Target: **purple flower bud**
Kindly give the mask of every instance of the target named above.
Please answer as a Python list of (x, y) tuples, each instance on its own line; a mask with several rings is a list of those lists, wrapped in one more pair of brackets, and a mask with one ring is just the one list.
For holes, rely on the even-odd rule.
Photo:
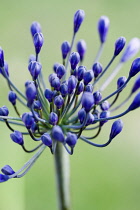
[(54, 127), (53, 125), (52, 133), (51, 133), (53, 140), (58, 141), (63, 143), (65, 140), (65, 138), (62, 130), (60, 126), (56, 125)]
[(4, 53), (1, 47), (0, 48), (0, 68), (3, 68), (4, 66)]
[(93, 86), (90, 82), (89, 84), (85, 86), (85, 91), (88, 92), (92, 93), (93, 91)]
[(58, 67), (60, 64), (61, 63), (56, 63), (53, 65), (53, 69), (56, 74), (56, 71)]
[(36, 33), (33, 38), (33, 40), (35, 48), (36, 53), (39, 54), (40, 51), (44, 42), (44, 38), (42, 33)]
[(0, 174), (0, 183), (7, 181), (9, 178), (9, 176), (7, 175)]
[(68, 93), (68, 85), (65, 81), (65, 83), (62, 83), (60, 87), (60, 92), (62, 96), (62, 97), (66, 97), (66, 96)]
[(10, 167), (12, 166), (6, 165), (1, 169), (1, 170), (4, 175), (11, 175), (15, 173), (15, 171)]
[[(108, 111), (103, 111), (102, 113), (101, 111), (100, 118), (108, 118), (110, 116), (110, 112)], [(107, 122), (109, 121), (107, 120), (102, 120), (104, 121), (100, 121), (100, 126), (102, 126)]]
[(49, 102), (52, 102), (54, 96), (54, 92), (48, 89), (46, 89), (44, 93), (44, 94), (46, 98)]
[(57, 76), (57, 74), (55, 73), (53, 73), (49, 75), (49, 81), (51, 85), (52, 80), (56, 78)]
[(140, 87), (140, 76), (139, 74), (135, 81), (133, 86), (131, 92), (132, 93), (136, 92)]
[(8, 116), (9, 112), (8, 108), (6, 106), (2, 106), (1, 108), (0, 106), (0, 116)]
[(94, 97), (95, 104), (97, 104), (101, 101), (102, 97), (102, 96), (101, 92), (97, 91), (93, 93), (93, 97)]
[(84, 86), (83, 82), (80, 82), (77, 89), (77, 95), (80, 95), (81, 91), (82, 93), (84, 89)]
[(82, 124), (86, 116), (86, 113), (84, 108), (83, 108), (79, 110), (78, 113), (78, 119), (79, 119), (81, 124)]
[(127, 78), (124, 76), (120, 77), (117, 81), (117, 89), (119, 89), (123, 84), (124, 86), (125, 81), (126, 83)]
[(40, 74), (42, 67), (42, 66), (39, 62), (33, 61), (31, 61), (28, 66), (28, 70), (29, 70), (31, 75), (34, 81), (35, 80), (37, 79), (39, 74)]
[(94, 77), (97, 78), (98, 76), (102, 71), (102, 65), (98, 62), (97, 62), (93, 64), (92, 69), (94, 73)]
[(92, 93), (88, 92), (84, 92), (82, 98), (82, 107), (84, 107), (86, 112), (89, 112), (92, 107), (94, 104), (94, 98)]
[(74, 52), (72, 53), (71, 54), (69, 60), (71, 65), (71, 69), (74, 70), (75, 70), (76, 67), (79, 62), (80, 62), (80, 58), (79, 53), (75, 52)]
[(30, 55), (28, 62), (29, 63), (33, 61), (36, 61), (36, 59), (35, 55)]
[(68, 94), (72, 94), (74, 90), (75, 89), (77, 84), (77, 79), (76, 81), (75, 75), (74, 77), (73, 75), (69, 77), (68, 82)]
[(138, 38), (135, 38), (131, 39), (131, 40), (128, 44), (120, 60), (120, 62), (126, 62), (127, 61), (136, 55), (140, 49), (140, 39)]
[(86, 52), (86, 47), (87, 49), (86, 45), (86, 42), (84, 40), (80, 40), (77, 44), (77, 52), (79, 53), (80, 57), (80, 61), (83, 61), (84, 56)]
[(83, 81), (84, 79), (84, 84), (86, 85), (90, 82), (91, 82), (94, 77), (94, 74), (92, 70), (89, 70), (84, 73)]
[(42, 105), (40, 101), (39, 100), (35, 100), (37, 101), (34, 101), (34, 109), (41, 110), (42, 109)]
[(57, 77), (60, 79), (63, 77), (66, 72), (65, 66), (63, 65), (59, 65), (56, 70)]
[(123, 123), (121, 119), (119, 119), (115, 121), (112, 125), (112, 126), (110, 134), (110, 139), (116, 138), (114, 137), (117, 135), (122, 131), (123, 127)]
[(27, 129), (30, 129), (33, 124), (34, 124), (34, 120), (32, 115), (30, 111), (29, 113), (24, 113), (22, 116), (22, 120), (24, 123)]
[(98, 31), (101, 43), (104, 43), (106, 40), (107, 36), (110, 23), (110, 21), (108, 17), (106, 16), (101, 16), (98, 22)]
[(8, 98), (10, 102), (14, 105), (16, 104), (17, 95), (16, 94), (14, 91), (10, 91), (8, 95)]
[(78, 81), (81, 81), (83, 79), (84, 75), (84, 74), (86, 71), (86, 67), (84, 66), (79, 66), (77, 70), (77, 75)]
[(100, 105), (101, 110), (102, 108), (102, 111), (108, 111), (108, 110), (110, 107), (110, 105), (108, 101), (107, 100), (105, 101), (101, 104)]
[(70, 50), (70, 43), (66, 41), (64, 42), (63, 42), (61, 46), (62, 56), (63, 59), (67, 59), (66, 58)]
[(32, 37), (37, 33), (40, 33), (41, 31), (41, 25), (37, 22), (33, 22), (31, 25), (30, 29)]
[(20, 145), (23, 145), (24, 144), (23, 137), (22, 133), (18, 131), (14, 131), (14, 132), (10, 134), (11, 139), (16, 143)]
[(52, 86), (55, 90), (59, 91), (61, 83), (60, 84), (60, 79), (57, 77), (55, 77), (55, 78), (51, 80), (51, 88)]
[(35, 133), (36, 130), (38, 130), (38, 126), (36, 122), (35, 124), (35, 120), (34, 122), (31, 126), (31, 128), (30, 128), (33, 133)]
[[(8, 63), (5, 61), (4, 62), (4, 69), (2, 69), (0, 66), (0, 73), (5, 77), (5, 74), (6, 74), (8, 77), (9, 77)], [(4, 71), (6, 73), (4, 74), (3, 71)]]
[(136, 75), (140, 70), (140, 58), (136, 58), (133, 62), (130, 69), (129, 73), (129, 77), (132, 77)]
[(129, 107), (128, 110), (131, 111), (139, 107), (140, 107), (140, 91), (135, 97), (133, 101)]
[(76, 146), (77, 140), (77, 135), (75, 134), (73, 134), (69, 132), (67, 134), (66, 140), (65, 140), (68, 145), (72, 148), (74, 148), (75, 144)]
[(74, 33), (76, 33), (79, 29), (83, 21), (85, 16), (85, 12), (83, 10), (79, 10), (75, 13), (74, 18)]
[(123, 49), (125, 45), (126, 41), (125, 37), (120, 37), (116, 40), (115, 45), (114, 56), (117, 56)]
[(30, 83), (26, 88), (26, 96), (29, 103), (32, 104), (35, 98), (36, 98), (37, 92), (36, 88), (34, 84), (35, 83)]
[(33, 84), (34, 84), (34, 82), (29, 80), (28, 79), (25, 83), (25, 86), (27, 89), (28, 85)]
[(49, 147), (53, 146), (52, 145), (52, 140), (49, 134), (48, 133), (44, 133), (41, 137), (41, 139), (44, 145), (48, 146)]
[(54, 104), (56, 105), (57, 109), (59, 109), (63, 106), (64, 102), (64, 100), (62, 96), (60, 95), (59, 95), (55, 97), (54, 100)]
[(52, 125), (56, 125), (58, 121), (58, 115), (56, 113), (52, 112), (51, 112), (49, 116), (49, 123)]
[(89, 112), (87, 117), (87, 121), (86, 126), (93, 124), (95, 119), (94, 115)]

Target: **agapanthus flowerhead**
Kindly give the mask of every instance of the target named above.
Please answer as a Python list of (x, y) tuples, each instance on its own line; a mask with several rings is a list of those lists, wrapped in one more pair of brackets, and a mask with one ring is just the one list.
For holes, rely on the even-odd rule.
[(2, 106), (1, 108), (0, 106), (0, 116), (8, 116), (9, 112), (8, 108), (6, 106)]
[(31, 61), (28, 66), (28, 69), (34, 81), (35, 80), (38, 78), (38, 77), (41, 71), (42, 67), (42, 66), (39, 62), (33, 61)]
[(10, 134), (11, 139), (16, 143), (20, 145), (23, 145), (24, 144), (23, 137), (22, 133), (18, 131), (14, 131), (14, 132)]
[(79, 52), (80, 57), (80, 61), (83, 61), (84, 56), (86, 52), (87, 46), (86, 47), (86, 42), (83, 40), (79, 40), (77, 43), (77, 47), (76, 45), (77, 49), (78, 54)]
[(30, 29), (32, 37), (35, 37), (33, 36), (37, 33), (40, 33), (41, 31), (41, 27), (40, 23), (39, 23), (35, 21), (31, 24), (31, 25)]
[(117, 135), (122, 131), (123, 127), (123, 123), (121, 119), (119, 119), (115, 121), (112, 125), (112, 126), (110, 134), (110, 139), (116, 138), (114, 137)]
[(85, 12), (83, 10), (79, 10), (75, 13), (74, 18), (74, 29), (73, 27), (74, 33), (77, 33), (85, 17)]
[(98, 31), (101, 43), (104, 43), (106, 40), (109, 28), (110, 22), (109, 18), (106, 16), (101, 16), (98, 22)]
[(129, 77), (134, 77), (140, 70), (140, 58), (138, 58), (134, 60), (131, 66), (129, 73)]
[(17, 95), (16, 94), (14, 91), (10, 91), (8, 95), (8, 98), (10, 102), (14, 105), (16, 104)]
[(34, 45), (36, 54), (40, 54), (39, 53), (42, 47), (44, 42), (44, 38), (42, 33), (36, 33), (33, 38)]
[(115, 45), (114, 56), (120, 55), (119, 54), (123, 49), (125, 45), (126, 41), (126, 38), (124, 37), (120, 37), (116, 40)]
[(122, 63), (127, 61), (136, 55), (140, 49), (140, 39), (138, 38), (135, 38), (131, 39), (126, 48), (120, 60)]
[(65, 59), (66, 59), (67, 56), (70, 50), (70, 43), (68, 41), (64, 41), (66, 42), (63, 42), (61, 46), (62, 58)]

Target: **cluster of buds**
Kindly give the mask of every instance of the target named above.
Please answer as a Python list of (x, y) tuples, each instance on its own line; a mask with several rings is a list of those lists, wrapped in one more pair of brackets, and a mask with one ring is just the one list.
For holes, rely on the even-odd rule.
[[(76, 45), (77, 52), (72, 52), (73, 47), (76, 35), (80, 28), (85, 16), (84, 10), (79, 10), (74, 14), (73, 27), (73, 35), (71, 44), (67, 41), (63, 42), (61, 46), (62, 60), (62, 64), (56, 62), (53, 66), (53, 73), (49, 75), (49, 79), (50, 86), (44, 82), (42, 70), (42, 66), (39, 60), (39, 56), (44, 42), (44, 40), (40, 24), (37, 22), (33, 22), (30, 29), (35, 50), (35, 55), (31, 55), (29, 59), (28, 69), (31, 75), (32, 79), (25, 82), (25, 94), (18, 89), (11, 80), (9, 74), (8, 65), (4, 58), (4, 52), (0, 47), (0, 72), (7, 82), (10, 90), (8, 98), (18, 116), (14, 117), (10, 117), (8, 108), (4, 106), (0, 108), (0, 121), (5, 123), (12, 132), (9, 137), (22, 148), (25, 152), (29, 153), (36, 152), (28, 162), (19, 170), (15, 172), (8, 164), (1, 169), (0, 182), (6, 181), (12, 178), (19, 178), (25, 175), (30, 169), (45, 149), (48, 148), (53, 155), (58, 144), (62, 144), (68, 153), (72, 155), (75, 147), (79, 140), (81, 140), (95, 147), (105, 147), (110, 144), (115, 137), (123, 130), (123, 122), (119, 118), (140, 106), (140, 92), (136, 94), (132, 102), (125, 111), (113, 116), (113, 112), (123, 106), (140, 87), (140, 76), (137, 77), (130, 93), (127, 98), (115, 107), (113, 107), (118, 99), (121, 93), (127, 86), (129, 82), (140, 70), (140, 58), (136, 58), (132, 63), (127, 77), (123, 76), (118, 78), (115, 90), (107, 96), (103, 98), (102, 93), (114, 78), (122, 67), (124, 63), (136, 55), (140, 48), (140, 39), (134, 38), (129, 42), (116, 67), (99, 89), (97, 85), (99, 81), (104, 75), (118, 55), (119, 55), (125, 46), (126, 40), (124, 37), (120, 37), (115, 41), (113, 56), (104, 69), (99, 61), (107, 38), (110, 22), (107, 16), (100, 17), (97, 25), (100, 41), (100, 45), (99, 50), (92, 65), (91, 69), (87, 69), (83, 64), (86, 51), (86, 42), (83, 40), (79, 40)], [(93, 141), (100, 133), (104, 125), (109, 121), (114, 119), (108, 139), (104, 144), (98, 144)], [(33, 141), (37, 143), (37, 146), (31, 150), (26, 149), (24, 141), (23, 135), (29, 135)], [(17, 106), (19, 102), (27, 109), (27, 112), (21, 113)], [(85, 136), (83, 131), (90, 131), (91, 136)], [(14, 129), (15, 125), (19, 127), (18, 131)], [(27, 129), (23, 132), (23, 128)]]

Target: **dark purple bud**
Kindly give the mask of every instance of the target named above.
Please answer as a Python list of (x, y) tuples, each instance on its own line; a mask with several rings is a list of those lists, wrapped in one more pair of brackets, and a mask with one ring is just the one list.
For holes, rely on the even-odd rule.
[(84, 89), (84, 86), (83, 82), (80, 82), (77, 89), (77, 95), (80, 95), (81, 91), (82, 93)]
[(52, 140), (49, 134), (48, 133), (44, 133), (41, 137), (41, 139), (44, 145), (48, 146), (49, 147), (53, 146), (52, 145)]
[(59, 65), (56, 70), (57, 77), (60, 79), (63, 77), (66, 72), (65, 66), (63, 65)]
[(58, 121), (58, 115), (56, 113), (52, 112), (51, 112), (49, 116), (49, 123), (52, 125), (56, 125)]
[(30, 29), (32, 37), (37, 33), (40, 33), (41, 31), (41, 25), (37, 22), (33, 22), (31, 25)]
[(102, 97), (102, 96), (101, 92), (97, 91), (93, 93), (93, 97), (94, 97), (95, 104), (97, 104), (101, 101)]
[(1, 170), (4, 175), (11, 175), (15, 173), (15, 171), (10, 167), (12, 166), (6, 165), (1, 169)]
[(84, 66), (79, 66), (77, 70), (77, 75), (78, 81), (81, 81), (83, 79), (84, 75), (84, 74), (86, 71), (86, 67)]
[(132, 77), (136, 75), (140, 70), (140, 58), (136, 58), (133, 62), (130, 69), (129, 73), (129, 77)]
[(49, 81), (51, 85), (52, 80), (56, 78), (57, 78), (57, 74), (55, 73), (53, 73), (49, 75)]
[(27, 129), (30, 129), (33, 124), (34, 124), (34, 119), (31, 113), (31, 112), (27, 113), (24, 113), (22, 116), (22, 120), (24, 123)]
[(101, 16), (98, 22), (98, 31), (101, 43), (104, 43), (106, 40), (107, 36), (110, 23), (110, 21), (108, 17), (106, 16)]
[(127, 79), (124, 75), (123, 77), (120, 77), (117, 81), (117, 89), (119, 89), (123, 84), (124, 86), (124, 82), (125, 83)]
[(84, 73), (83, 81), (84, 79), (84, 84), (86, 85), (90, 82), (91, 82), (94, 77), (94, 74), (92, 70), (89, 70)]
[(86, 112), (84, 108), (83, 108), (79, 110), (78, 113), (78, 118), (81, 124), (82, 124), (86, 116)]
[(16, 143), (20, 145), (23, 145), (24, 144), (23, 137), (22, 133), (18, 131), (14, 131), (14, 132), (10, 134), (11, 139)]
[(39, 62), (33, 61), (31, 61), (28, 66), (28, 70), (29, 70), (31, 75), (34, 81), (35, 80), (37, 79), (39, 74), (40, 74), (42, 67), (42, 66)]
[(53, 69), (56, 74), (56, 71), (58, 67), (60, 64), (61, 63), (56, 63), (53, 65)]
[(102, 71), (102, 65), (98, 62), (97, 62), (93, 64), (92, 69), (94, 73), (94, 77), (97, 78), (98, 76)]
[(85, 86), (85, 91), (88, 92), (92, 93), (93, 91), (93, 85), (89, 83), (89, 84)]
[(67, 56), (70, 50), (70, 43), (66, 41), (64, 42), (63, 42), (61, 46), (62, 58), (65, 59), (66, 59)]
[(94, 98), (92, 93), (88, 92), (84, 92), (82, 98), (82, 107), (84, 107), (86, 112), (89, 112), (92, 107), (93, 107), (94, 103)]
[[(102, 113), (101, 111), (100, 118), (108, 118), (110, 116), (110, 112), (108, 111), (103, 111)], [(107, 120), (102, 120), (104, 121), (100, 121), (100, 126), (102, 126), (107, 122), (109, 121)]]
[(66, 140), (65, 140), (68, 145), (72, 148), (74, 148), (75, 144), (76, 146), (77, 140), (77, 135), (75, 134), (73, 134), (69, 132), (67, 134)]
[(26, 88), (26, 96), (29, 103), (30, 104), (32, 104), (35, 98), (36, 98), (37, 92), (36, 88), (34, 84), (35, 83), (30, 83)]
[(133, 101), (129, 107), (128, 110), (130, 111), (135, 110), (135, 109), (140, 107), (140, 91), (135, 97)]
[(60, 92), (63, 98), (64, 97), (68, 94), (68, 85), (65, 81), (65, 83), (62, 83), (60, 87)]
[(9, 178), (9, 176), (7, 175), (0, 174), (0, 183), (7, 181)]
[(0, 48), (0, 68), (3, 68), (4, 66), (4, 53), (1, 47)]
[(0, 106), (0, 116), (8, 116), (9, 112), (8, 108), (6, 106), (2, 106), (1, 108)]
[(89, 112), (87, 117), (87, 121), (86, 126), (93, 124), (95, 119), (94, 115)]
[(52, 86), (55, 90), (59, 91), (61, 83), (60, 84), (60, 79), (58, 77), (54, 77), (56, 78), (52, 79), (51, 84), (51, 88)]
[(36, 33), (33, 38), (33, 40), (35, 48), (36, 53), (39, 54), (40, 51), (42, 47), (44, 42), (44, 38), (42, 33)]
[(41, 110), (42, 109), (42, 105), (40, 101), (39, 100), (35, 100), (34, 103), (34, 109), (39, 110)]
[(14, 91), (10, 91), (8, 95), (8, 98), (10, 102), (14, 105), (16, 104), (17, 95), (16, 94)]
[(28, 62), (29, 63), (33, 61), (36, 61), (36, 56), (34, 55), (30, 55)]
[(53, 140), (61, 142), (64, 142), (65, 140), (64, 134), (60, 126), (55, 125), (54, 127), (53, 125), (52, 133), (51, 133)]
[(44, 94), (46, 98), (49, 102), (52, 102), (54, 96), (54, 92), (49, 89), (46, 89), (44, 93)]
[(79, 10), (75, 13), (74, 18), (74, 28), (73, 29), (75, 34), (77, 31), (78, 31), (83, 21), (85, 16), (85, 12), (83, 10)]
[(102, 108), (102, 111), (108, 111), (108, 110), (110, 107), (110, 105), (108, 101), (107, 100), (105, 101), (101, 104), (100, 105), (101, 110)]
[(75, 89), (77, 84), (77, 79), (76, 81), (75, 75), (74, 77), (73, 75), (69, 77), (68, 82), (68, 94), (72, 94), (74, 90)]
[(115, 45), (114, 56), (117, 56), (123, 49), (125, 45), (126, 41), (125, 37), (120, 37), (116, 40)]
[(126, 62), (127, 61), (136, 55), (140, 49), (140, 39), (138, 38), (133, 38), (128, 44), (120, 60), (120, 62)]
[(110, 134), (110, 139), (116, 138), (114, 137), (116, 136), (122, 131), (123, 127), (123, 123), (121, 119), (116, 120), (115, 122), (113, 122)]
[(59, 109), (63, 106), (64, 102), (64, 100), (62, 96), (60, 95), (59, 95), (55, 97), (54, 100), (54, 104), (56, 105), (57, 109)]
[(140, 87), (140, 75), (138, 75), (136, 79), (132, 88), (131, 93), (133, 93), (137, 91)]
[(71, 69), (74, 70), (75, 70), (77, 65), (80, 61), (80, 58), (79, 53), (75, 52), (71, 53), (69, 60), (71, 65)]
[[(6, 74), (9, 78), (9, 75), (8, 64), (5, 60), (4, 63), (4, 68), (3, 70), (0, 66), (0, 72), (5, 78), (5, 74)], [(5, 73), (4, 75), (4, 73), (5, 71)], [(3, 72), (3, 71), (4, 71), (4, 72)]]
[(86, 47), (87, 49), (86, 44), (87, 43), (83, 40), (79, 40), (79, 42), (77, 44), (77, 52), (79, 53), (80, 57), (80, 61), (83, 61), (84, 56), (86, 52)]

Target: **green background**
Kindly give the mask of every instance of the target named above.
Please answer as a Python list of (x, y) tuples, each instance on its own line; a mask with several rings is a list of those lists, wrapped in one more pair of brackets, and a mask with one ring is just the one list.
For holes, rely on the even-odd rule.
[[(20, 89), (24, 91), (24, 82), (30, 78), (27, 68), (27, 64), (28, 58), (34, 51), (29, 29), (32, 22), (36, 20), (41, 23), (45, 40), (44, 46), (41, 52), (41, 59), (46, 82), (47, 82), (47, 76), (52, 72), (52, 65), (56, 62), (61, 62), (60, 44), (65, 40), (71, 40), (73, 15), (77, 9), (81, 9), (85, 10), (86, 16), (85, 20), (77, 36), (77, 39), (85, 38), (88, 48), (85, 64), (90, 69), (99, 46), (99, 40), (96, 28), (98, 19), (102, 15), (107, 15), (110, 19), (111, 23), (108, 38), (101, 61), (105, 67), (112, 55), (115, 41), (119, 36), (125, 36), (128, 43), (131, 38), (140, 36), (140, 15), (139, 10), (140, 4), (138, 0), (129, 1), (127, 0), (85, 0), (70, 1), (64, 0), (54, 1), (42, 0), (38, 1), (34, 0), (24, 1), (17, 0), (7, 1), (1, 1), (0, 12), (0, 44), (5, 52), (5, 58), (9, 64), (10, 75), (14, 82)], [(71, 191), (73, 210), (136, 210), (140, 209), (140, 151), (140, 139), (139, 135), (140, 123), (140, 109), (123, 117), (124, 125), (123, 132), (113, 141), (111, 145), (103, 149), (98, 149), (79, 141), (78, 145), (76, 146), (74, 155), (70, 157), (71, 163)], [(23, 178), (18, 180), (14, 179), (0, 185), (0, 210), (56, 210), (56, 201), (55, 180), (53, 156), (46, 150), (29, 173)], [(12, 142), (9, 137), (10, 132), (7, 130), (5, 125), (1, 123), (0, 128), (1, 137), (0, 140), (0, 167), (9, 164), (17, 171), (31, 155), (24, 154), (20, 147)], [(0, 106), (7, 105), (10, 109), (10, 116), (14, 115), (13, 108), (7, 100), (8, 89), (5, 82), (0, 75)], [(97, 140), (103, 142), (107, 141), (110, 130), (111, 122), (104, 126), (102, 133)], [(119, 75), (122, 76), (127, 76), (132, 60), (124, 66)], [(116, 88), (116, 78), (113, 83), (107, 90), (104, 96)], [(129, 86), (120, 98), (120, 102), (130, 92)], [(31, 149), (32, 145), (31, 139), (25, 139)], [(115, 66), (119, 59), (118, 57), (112, 67)], [(122, 112), (128, 105), (121, 109)], [(130, 86), (134, 83), (133, 79)], [(20, 108), (20, 112), (24, 111)]]

